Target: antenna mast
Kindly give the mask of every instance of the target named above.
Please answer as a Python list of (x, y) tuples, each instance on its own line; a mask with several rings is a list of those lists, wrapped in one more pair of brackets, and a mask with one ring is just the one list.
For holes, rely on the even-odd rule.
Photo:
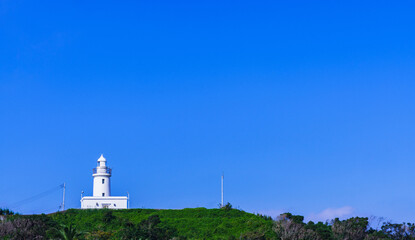
[(221, 207), (224, 207), (224, 173), (222, 173), (221, 180)]
[(62, 211), (66, 210), (65, 209), (65, 195), (66, 187), (66, 183), (63, 183), (63, 198), (62, 207)]

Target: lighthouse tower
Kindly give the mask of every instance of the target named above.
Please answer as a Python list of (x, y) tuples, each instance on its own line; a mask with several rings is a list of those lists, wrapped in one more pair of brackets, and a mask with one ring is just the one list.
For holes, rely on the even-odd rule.
[(96, 168), (93, 169), (93, 176), (94, 180), (93, 189), (93, 196), (96, 197), (102, 197), (111, 196), (110, 186), (111, 168), (109, 168), (106, 164), (106, 160), (103, 156), (102, 153), (100, 157), (97, 161), (98, 164)]
[(81, 209), (101, 208), (120, 209), (127, 209), (128, 198), (125, 196), (111, 196), (110, 178), (112, 174), (112, 170), (107, 166), (107, 162), (105, 158), (101, 155), (97, 162), (97, 167), (93, 169), (93, 196), (81, 197)]

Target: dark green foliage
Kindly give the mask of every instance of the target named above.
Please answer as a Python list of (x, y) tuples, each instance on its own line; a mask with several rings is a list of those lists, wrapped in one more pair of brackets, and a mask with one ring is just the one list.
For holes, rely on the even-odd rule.
[(306, 227), (306, 226), (303, 222), (304, 216), (294, 215), (290, 213), (285, 213), (280, 215), (276, 221), (275, 221), (273, 229), (277, 235), (281, 240), (317, 240), (321, 239), (316, 232)]
[(233, 209), (231, 204), (228, 202), (228, 203), (221, 207), (221, 209), (228, 210), (229, 210)]
[(274, 230), (280, 239), (285, 240), (303, 240), (307, 239), (314, 240), (322, 239), (326, 240), (362, 240), (369, 235), (368, 229), (368, 218), (352, 218), (341, 221), (338, 219), (333, 220), (331, 226), (327, 221), (326, 223), (320, 222), (316, 224), (311, 221), (306, 224), (303, 222), (305, 217), (289, 213), (284, 213), (275, 221)]
[(332, 239), (332, 234), (331, 227), (328, 223), (318, 222), (317, 224), (313, 223), (315, 222), (309, 221), (305, 227), (307, 229), (309, 229), (313, 231), (318, 235), (320, 239)]
[(290, 220), (295, 223), (301, 224), (305, 224), (302, 222), (304, 221), (304, 217), (299, 215), (293, 215), (290, 213), (284, 213), (279, 216)]
[(113, 239), (117, 239), (119, 238), (114, 238), (114, 235), (112, 231), (104, 231), (100, 229), (90, 232), (86, 239), (91, 240), (106, 240)]
[[(375, 229), (370, 229), (368, 232), (368, 234), (365, 239), (366, 240), (389, 240), (394, 239), (385, 234), (381, 231), (373, 230)], [(414, 239), (415, 239), (415, 238), (411, 238)]]
[(160, 225), (161, 221), (159, 215), (152, 215), (147, 219), (142, 221), (139, 224), (135, 225), (131, 223), (126, 223), (124, 228), (119, 235), (120, 239), (142, 239), (155, 240), (159, 239), (162, 240), (166, 239), (170, 239), (176, 235), (176, 230), (171, 227)]
[(46, 232), (48, 228), (45, 222), (40, 219), (28, 218), (17, 218), (9, 220), (0, 223), (0, 238), (5, 239), (42, 239), (46, 237)]
[(267, 239), (264, 232), (256, 231), (251, 231), (253, 232), (248, 232), (241, 235), (240, 240), (265, 240)]
[(270, 216), (265, 215), (261, 214), (258, 214), (256, 215), (264, 219), (265, 220), (267, 220), (272, 221), (272, 217)]
[(381, 232), (385, 235), (394, 240), (406, 240), (415, 239), (415, 224), (411, 223), (395, 224), (389, 223), (384, 223), (382, 227), (381, 228)]
[(105, 212), (103, 216), (103, 222), (106, 224), (112, 223), (110, 222), (116, 218), (117, 217), (113, 216), (113, 214), (112, 210), (108, 210), (106, 209), (104, 210)]
[(362, 240), (366, 237), (368, 228), (368, 218), (363, 218), (355, 217), (345, 220), (341, 221), (337, 218), (333, 220), (332, 226), (332, 230), (334, 239), (345, 239)]
[(4, 209), (0, 208), (0, 215), (5, 216), (14, 215), (16, 214), (12, 211), (8, 209)]
[(70, 224), (71, 225), (64, 225), (62, 224), (58, 227), (60, 228), (55, 228), (48, 230), (48, 235), (50, 238), (57, 239), (67, 240), (84, 239), (84, 233), (79, 231), (78, 230), (76, 227)]

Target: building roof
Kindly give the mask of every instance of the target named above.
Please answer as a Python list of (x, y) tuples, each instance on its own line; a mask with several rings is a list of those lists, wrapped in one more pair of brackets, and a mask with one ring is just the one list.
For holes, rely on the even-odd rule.
[(100, 161), (105, 162), (106, 162), (106, 160), (103, 156), (103, 154), (101, 154), (100, 159), (99, 157), (98, 162), (102, 162)]

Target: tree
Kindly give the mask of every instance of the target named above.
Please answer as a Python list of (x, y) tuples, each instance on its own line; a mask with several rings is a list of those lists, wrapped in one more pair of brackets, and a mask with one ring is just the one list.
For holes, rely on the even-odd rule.
[(226, 210), (230, 210), (234, 208), (232, 207), (231, 203), (227, 202), (229, 203), (226, 203), (226, 204), (222, 206), (223, 205), (219, 204), (220, 208)]
[(0, 207), (0, 215), (5, 216), (13, 215), (16, 214), (12, 211), (8, 209), (1, 209)]
[(19, 218), (17, 219), (9, 220), (0, 223), (0, 238), (7, 239), (44, 239), (46, 236), (46, 231), (47, 227), (46, 227), (45, 223), (39, 220), (35, 220), (28, 218)]
[(320, 239), (319, 235), (314, 232), (313, 230), (305, 228), (305, 224), (303, 222), (304, 217), (297, 215), (293, 215), (290, 213), (286, 213), (280, 215), (274, 224), (273, 229), (281, 240), (318, 240)]
[(415, 239), (415, 224), (411, 223), (395, 224), (388, 222), (383, 224), (381, 228), (381, 232), (385, 234), (391, 239), (396, 240), (408, 240)]
[(317, 224), (313, 223), (315, 222), (309, 221), (305, 227), (307, 229), (313, 230), (321, 239), (332, 239), (332, 232), (331, 227), (328, 223), (318, 222)]
[(368, 222), (368, 218), (362, 218), (356, 217), (345, 220), (341, 221), (337, 218), (332, 221), (332, 230), (334, 238), (334, 239), (339, 240), (364, 240), (367, 234)]
[(62, 224), (58, 227), (60, 228), (54, 228), (49, 231), (49, 234), (53, 236), (54, 239), (70, 240), (74, 240), (83, 238), (84, 234), (84, 232), (80, 232), (75, 226), (71, 224), (67, 225)]

